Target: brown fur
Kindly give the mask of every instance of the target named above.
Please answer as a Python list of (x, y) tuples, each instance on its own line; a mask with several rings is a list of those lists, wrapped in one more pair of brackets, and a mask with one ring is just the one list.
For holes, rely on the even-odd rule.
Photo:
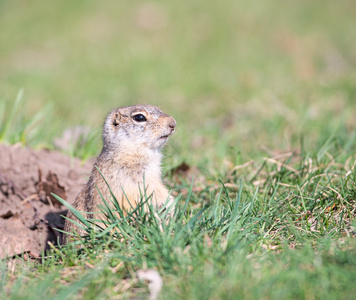
[[(161, 150), (169, 137), (174, 131), (176, 123), (172, 117), (163, 113), (159, 108), (151, 105), (135, 105), (114, 109), (107, 117), (103, 127), (103, 148), (94, 165), (88, 182), (76, 199), (73, 206), (81, 212), (100, 212), (98, 205), (103, 204), (98, 189), (105, 199), (109, 199), (110, 192), (108, 187), (98, 170), (99, 169), (110, 186), (111, 190), (122, 207), (127, 210), (141, 202), (141, 194), (146, 189), (146, 195), (152, 195), (152, 201), (155, 206), (161, 206), (170, 196), (161, 179)], [(71, 222), (66, 220), (64, 230), (68, 232), (76, 231), (80, 234), (84, 234)], [(141, 113), (147, 120), (143, 122), (137, 122), (132, 118)], [(68, 212), (68, 218), (77, 220), (73, 213)], [(85, 218), (90, 218), (94, 215), (85, 214)], [(94, 218), (99, 219), (100, 215), (95, 214)], [(64, 244), (68, 237), (64, 236)], [(145, 188), (143, 184), (143, 178), (145, 182)]]

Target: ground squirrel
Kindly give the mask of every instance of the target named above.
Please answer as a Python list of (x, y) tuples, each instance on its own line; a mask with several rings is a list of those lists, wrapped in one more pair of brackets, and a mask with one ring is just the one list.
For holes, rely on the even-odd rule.
[[(174, 118), (162, 112), (158, 107), (151, 105), (134, 105), (114, 109), (106, 118), (103, 128), (103, 148), (94, 165), (88, 182), (77, 197), (73, 206), (80, 212), (96, 212), (101, 211), (98, 207), (102, 202), (98, 189), (106, 200), (110, 194), (109, 189), (98, 170), (99, 169), (108, 183), (117, 200), (123, 208), (127, 209), (131, 207), (126, 198), (128, 198), (132, 206), (138, 203), (144, 190), (143, 183), (144, 179), (147, 196), (152, 194), (152, 202), (154, 206), (159, 206), (166, 202), (167, 198), (171, 196), (161, 180), (161, 150), (166, 143), (170, 135), (174, 133), (176, 122)], [(71, 222), (66, 219), (64, 229), (67, 233), (74, 230), (80, 233), (77, 227)], [(69, 211), (67, 217), (76, 220), (74, 214)], [(64, 235), (64, 244), (69, 236)]]

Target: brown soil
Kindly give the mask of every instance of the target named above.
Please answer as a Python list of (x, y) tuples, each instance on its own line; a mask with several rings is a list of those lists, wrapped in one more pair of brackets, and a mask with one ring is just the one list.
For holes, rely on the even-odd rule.
[(88, 162), (84, 164), (78, 159), (71, 158), (61, 153), (45, 150), (37, 151), (17, 145), (8, 146), (0, 143), (0, 259), (25, 254), (33, 258), (38, 258), (44, 250), (49, 249), (48, 241), (55, 245), (62, 240), (62, 234), (55, 229), (63, 229), (64, 219), (61, 215), (66, 215), (67, 211), (50, 193), (55, 193), (72, 204), (88, 177), (93, 163)]

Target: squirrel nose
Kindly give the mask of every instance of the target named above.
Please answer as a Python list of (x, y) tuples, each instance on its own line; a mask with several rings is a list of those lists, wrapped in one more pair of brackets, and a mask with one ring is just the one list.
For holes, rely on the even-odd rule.
[(175, 119), (171, 118), (171, 119), (168, 124), (168, 125), (170, 128), (172, 132), (174, 130), (176, 126), (176, 122)]

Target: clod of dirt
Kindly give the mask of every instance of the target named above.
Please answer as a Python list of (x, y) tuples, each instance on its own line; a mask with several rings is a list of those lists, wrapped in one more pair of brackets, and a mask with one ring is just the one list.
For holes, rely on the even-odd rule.
[[(54, 193), (72, 203), (86, 182), (91, 170), (92, 163), (88, 162), (83, 165), (79, 159), (72, 159), (62, 153), (45, 150), (37, 151), (17, 145), (11, 146), (0, 144), (0, 259), (26, 254), (32, 257), (39, 257), (43, 251), (48, 249), (48, 241), (54, 244), (61, 243), (61, 233), (55, 229), (63, 229), (64, 219), (60, 216), (68, 213), (50, 194)], [(44, 181), (42, 174), (47, 174)]]
[(59, 184), (58, 175), (50, 171), (48, 173), (45, 181), (42, 180), (42, 172), (40, 168), (39, 171), (39, 181), (37, 187), (37, 192), (40, 199), (42, 201), (47, 204), (52, 204), (57, 206), (61, 206), (62, 205), (51, 193), (55, 194), (65, 200), (67, 200), (66, 191), (65, 192), (65, 187)]
[(178, 173), (187, 173), (191, 168), (187, 163), (183, 162), (181, 164), (171, 170), (171, 171), (173, 174)]
[[(197, 184), (203, 184), (205, 180), (200, 171), (196, 166), (192, 166), (184, 162), (181, 163), (181, 164), (171, 169), (168, 173), (169, 176), (171, 176), (174, 182), (181, 184), (184, 182), (186, 182), (190, 183), (194, 179), (195, 186)], [(179, 191), (183, 193), (183, 194), (187, 192), (184, 188), (183, 190)]]

